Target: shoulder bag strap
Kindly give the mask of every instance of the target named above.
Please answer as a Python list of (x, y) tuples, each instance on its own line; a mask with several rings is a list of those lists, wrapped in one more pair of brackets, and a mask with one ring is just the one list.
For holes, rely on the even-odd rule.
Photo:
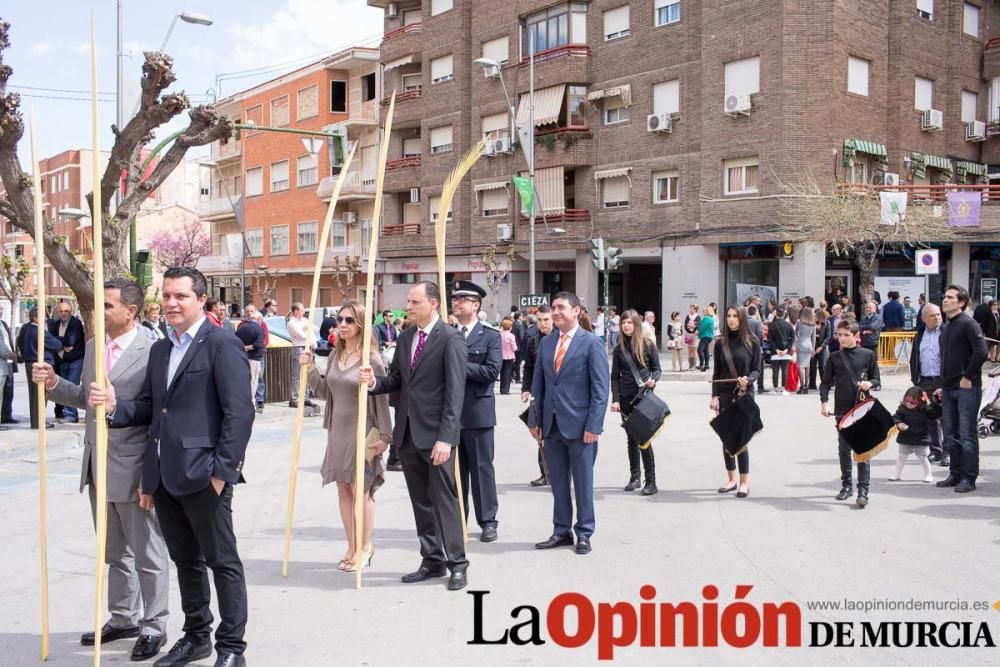
[[(729, 346), (727, 337), (724, 336), (720, 338), (725, 359), (733, 380), (737, 379), (739, 375), (736, 369)], [(742, 393), (737, 382), (733, 391), (734, 397), (739, 397)]]
[(623, 355), (625, 356), (626, 362), (632, 373), (635, 381), (640, 390), (640, 394), (644, 386), (644, 380), (642, 380), (641, 375), (635, 363), (634, 359), (630, 350), (623, 350)]
[[(855, 387), (857, 388), (859, 383), (857, 376), (848, 356), (845, 354), (843, 348), (837, 352), (841, 357), (843, 363)], [(868, 396), (867, 392), (863, 392), (858, 387), (858, 401), (864, 400)]]

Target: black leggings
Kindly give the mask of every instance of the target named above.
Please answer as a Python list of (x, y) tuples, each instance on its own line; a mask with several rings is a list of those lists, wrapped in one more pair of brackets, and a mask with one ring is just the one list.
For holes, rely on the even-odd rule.
[(710, 345), (713, 339), (701, 338), (698, 344), (698, 352), (699, 366), (706, 369), (709, 365), (710, 359)]

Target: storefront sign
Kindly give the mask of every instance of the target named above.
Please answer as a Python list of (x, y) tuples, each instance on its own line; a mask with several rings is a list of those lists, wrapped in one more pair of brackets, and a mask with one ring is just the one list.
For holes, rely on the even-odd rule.
[(998, 297), (998, 279), (994, 278), (985, 278), (981, 280), (981, 302), (985, 303), (991, 300), (996, 300)]
[(874, 280), (874, 288), (881, 295), (883, 305), (888, 302), (888, 293), (892, 291), (900, 292), (900, 304), (905, 297), (910, 297), (912, 306), (916, 307), (919, 295), (927, 292), (927, 278), (923, 276), (876, 276)]
[(914, 255), (915, 263), (915, 273), (918, 275), (936, 275), (940, 272), (939, 253), (939, 249), (928, 249), (924, 250), (917, 250)]
[(536, 308), (543, 305), (548, 306), (549, 304), (549, 299), (548, 295), (542, 294), (528, 294), (519, 296), (519, 306), (521, 309)]

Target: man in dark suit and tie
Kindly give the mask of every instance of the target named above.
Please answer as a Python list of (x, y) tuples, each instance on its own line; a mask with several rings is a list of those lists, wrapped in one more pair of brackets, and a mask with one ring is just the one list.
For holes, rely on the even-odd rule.
[(500, 333), (478, 320), (482, 298), (487, 294), (483, 288), (469, 281), (458, 280), (452, 284), (452, 311), (459, 322), (458, 331), (464, 340), (468, 350), (465, 391), (461, 422), (459, 460), (466, 515), (469, 510), (468, 496), (471, 490), (476, 519), (481, 529), (480, 541), (491, 542), (497, 539), (497, 519), (498, 501), (493, 461), (494, 455), (494, 429), (496, 422), (494, 387), (502, 361)]
[(374, 393), (400, 392), (393, 441), (400, 443), (398, 451), (413, 509), (422, 559), (420, 568), (402, 577), (403, 583), (414, 583), (451, 574), (448, 584), (449, 590), (460, 590), (467, 585), (467, 562), (455, 478), (455, 451), (460, 441), (461, 418), (467, 371), (468, 349), (456, 330), (446, 325), (438, 315), (441, 297), (439, 289), (435, 283), (424, 281), (414, 285), (408, 292), (407, 307), (409, 317), (415, 324), (401, 333), (386, 377), (375, 378), (369, 365), (360, 367), (359, 378)]
[(248, 611), (245, 579), (233, 529), (231, 508), (234, 486), (243, 480), (241, 472), (255, 414), (248, 392), (249, 363), (241, 342), (235, 335), (208, 322), (204, 308), (208, 290), (204, 276), (195, 269), (174, 267), (165, 271), (162, 292), (167, 322), (173, 327), (168, 338), (153, 344), (142, 390), (135, 400), (116, 400), (113, 384), (103, 390), (92, 384), (90, 404), (105, 403), (112, 428), (149, 424), (149, 435), (143, 462), (142, 493), (152, 495), (171, 559), (175, 562), (185, 620), (184, 635), (154, 667), (177, 667), (212, 655), (210, 593), (206, 564), (213, 572), (221, 621), (216, 632), (216, 667), (244, 666), (244, 635)]
[[(63, 301), (57, 305), (57, 317), (48, 324), (49, 332), (59, 339), (62, 344), (62, 348), (56, 355), (56, 371), (60, 377), (73, 384), (79, 384), (81, 380), (86, 339), (83, 325), (79, 318), (73, 316), (73, 307), (69, 302)], [(65, 406), (57, 403), (55, 407), (55, 415), (58, 422), (78, 423), (77, 407)]]
[[(32, 380), (33, 374), (32, 363), (41, 360), (54, 366), (57, 352), (62, 349), (62, 343), (43, 326), (44, 334), (44, 350), (38, 351), (38, 310), (36, 306), (29, 311), (29, 322), (21, 327), (18, 334), (18, 347), (26, 375), (29, 406), (30, 425), (31, 429), (39, 429), (39, 419), (45, 419), (46, 404), (38, 405), (36, 384)], [(52, 423), (46, 422), (47, 427), (52, 427)]]
[[(593, 467), (596, 460), (598, 435), (602, 432), (609, 394), (609, 371), (607, 354), (598, 336), (581, 328), (577, 322), (582, 308), (578, 297), (570, 292), (558, 292), (551, 304), (553, 322), (559, 333), (542, 338), (533, 375), (531, 392), (538, 408), (529, 413), (529, 425), (535, 438), (545, 442), (544, 450), (554, 502), (553, 518), (554, 530), (550, 538), (535, 545), (539, 550), (573, 545), (573, 530), (576, 534), (576, 554), (585, 555), (591, 551), (590, 538), (595, 528), (593, 496)], [(575, 493), (577, 520), (573, 525), (573, 499), (571, 495), (571, 482)]]

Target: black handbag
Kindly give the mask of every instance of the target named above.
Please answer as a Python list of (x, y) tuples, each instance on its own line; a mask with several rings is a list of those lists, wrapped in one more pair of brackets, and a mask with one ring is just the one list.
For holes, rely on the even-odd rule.
[(625, 351), (624, 355), (627, 363), (640, 390), (639, 394), (632, 401), (632, 412), (623, 420), (622, 427), (633, 441), (638, 443), (640, 449), (647, 449), (665, 425), (671, 413), (667, 404), (650, 389), (644, 387), (644, 382), (629, 351)]
[[(736, 456), (746, 449), (751, 439), (763, 429), (759, 407), (754, 400), (751, 392), (740, 392), (738, 385), (734, 389), (734, 400), (728, 407), (711, 420), (710, 425), (720, 438), (724, 447), (724, 451), (731, 456)], [(728, 346), (724, 340), (722, 346), (726, 361), (733, 379), (739, 377), (732, 359)]]

